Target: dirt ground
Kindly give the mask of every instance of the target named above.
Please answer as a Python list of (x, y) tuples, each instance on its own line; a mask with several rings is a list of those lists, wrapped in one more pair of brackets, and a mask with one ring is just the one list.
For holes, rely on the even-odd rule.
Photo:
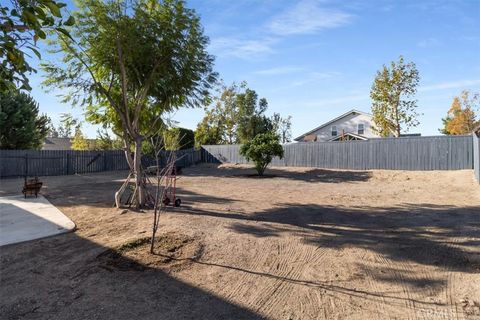
[[(152, 211), (138, 212), (113, 208), (113, 196), (126, 172), (106, 173), (82, 176), (44, 177), (45, 187), (42, 194), (78, 225), (74, 233), (0, 248), (0, 319), (355, 319), (480, 319), (480, 186), (475, 183), (472, 171), (419, 172), (397, 171), (343, 171), (300, 168), (269, 168), (266, 178), (251, 177), (252, 168), (238, 165), (201, 165), (185, 169), (178, 183), (183, 207), (171, 209), (162, 218), (157, 255), (149, 255), (147, 239), (151, 233)], [(0, 196), (18, 192), (22, 180), (1, 180)]]

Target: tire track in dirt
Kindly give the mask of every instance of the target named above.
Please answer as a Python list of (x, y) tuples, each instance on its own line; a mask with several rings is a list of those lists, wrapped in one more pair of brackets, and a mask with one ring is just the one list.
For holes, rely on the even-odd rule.
[[(272, 239), (263, 240), (255, 245), (256, 249), (252, 257), (246, 260), (251, 263), (240, 267), (245, 270), (236, 280), (237, 286), (222, 290), (227, 299), (236, 301), (240, 299), (242, 304), (245, 304), (253, 310), (267, 316), (276, 315), (280, 309), (284, 308), (285, 301), (291, 299), (292, 292), (296, 292), (299, 285), (303, 283), (295, 283), (295, 280), (304, 281), (304, 268), (309, 268), (312, 263), (317, 266), (320, 262), (327, 249), (310, 245), (304, 243), (306, 229), (298, 227), (294, 230), (292, 236), (276, 239), (272, 243)], [(315, 296), (314, 301), (307, 297), (295, 297), (299, 305), (308, 305), (311, 313), (311, 306), (316, 306), (315, 314), (321, 312), (322, 301)], [(252, 272), (264, 273), (266, 275), (257, 274), (252, 274)], [(254, 287), (248, 284), (257, 284)], [(271, 253), (266, 255), (263, 253)]]
[[(448, 282), (453, 283), (451, 280), (447, 280), (446, 298), (450, 305), (446, 306), (438, 305), (425, 300), (425, 296), (436, 296), (439, 290), (432, 286), (427, 288), (423, 287), (418, 290), (412, 290), (408, 283), (416, 283), (420, 285), (423, 283), (434, 283), (438, 281), (438, 277), (434, 277), (433, 267), (416, 262), (412, 262), (405, 260), (395, 260), (395, 262), (381, 254), (378, 255), (379, 260), (392, 271), (394, 278), (390, 279), (399, 284), (404, 295), (404, 306), (407, 312), (406, 316), (413, 319), (431, 319), (433, 314), (434, 318), (443, 319), (450, 319), (451, 311), (451, 307), (456, 305), (449, 297), (454, 296), (448, 292)], [(415, 254), (428, 255), (431, 248), (423, 248), (421, 252)], [(459, 320), (457, 308), (455, 311), (455, 318)], [(409, 246), (407, 241), (407, 247)]]
[[(323, 295), (317, 293), (321, 292), (321, 288), (308, 286), (306, 283), (309, 276), (309, 271), (314, 267), (320, 265), (324, 257), (328, 250), (327, 246), (315, 246), (308, 243), (311, 238), (320, 236), (322, 235), (302, 225), (306, 225), (302, 215), (309, 213), (305, 210), (299, 210), (296, 221), (298, 225), (292, 232), (292, 237), (287, 238), (287, 246), (284, 254), (280, 255), (282, 264), (286, 270), (287, 265), (290, 270), (281, 281), (276, 295), (271, 297), (265, 304), (263, 309), (266, 314), (271, 314), (282, 304), (291, 297), (292, 292), (299, 293), (295, 297), (295, 303), (299, 305), (300, 309), (300, 315), (304, 316), (307, 309), (312, 316), (320, 314), (326, 308), (321, 308), (324, 304)], [(295, 284), (295, 280), (300, 281)]]
[[(445, 292), (446, 298), (450, 305), (450, 308), (454, 306), (455, 314), (455, 320), (459, 320), (459, 314), (458, 305), (456, 301), (454, 301), (454, 284), (455, 274), (453, 271), (453, 265), (451, 264), (449, 265), (445, 265), (445, 269), (447, 270), (447, 280)], [(447, 242), (446, 247), (455, 250), (460, 250), (459, 244), (461, 240), (459, 236), (452, 238), (452, 241)], [(465, 318), (462, 309), (461, 311), (461, 319)]]
[[(377, 266), (379, 260), (377, 255), (373, 255), (373, 263), (369, 263), (367, 262), (364, 271), (366, 274), (367, 283), (372, 290), (376, 294), (381, 294), (377, 284), (378, 283), (375, 279), (375, 274), (370, 271), (376, 269), (376, 264)], [(385, 297), (382, 295), (379, 302), (376, 298), (376, 304), (378, 309), (381, 309), (382, 313), (380, 314), (376, 314), (377, 318), (375, 319), (390, 319), (390, 315), (385, 308), (386, 302)], [(365, 249), (363, 251), (362, 261), (364, 262), (368, 261), (366, 258), (367, 254), (371, 254), (371, 250)], [(365, 291), (371, 291), (367, 289), (369, 288), (365, 288)], [(370, 264), (374, 266), (369, 267)]]
[[(388, 280), (398, 285), (403, 293), (403, 297), (399, 297), (402, 301), (400, 305), (403, 305), (404, 309), (402, 316), (408, 319), (417, 319), (415, 312), (415, 306), (413, 302), (409, 287), (406, 284), (406, 279), (403, 274), (406, 272), (408, 273), (409, 269), (406, 264), (402, 261), (397, 261), (394, 263), (392, 259), (386, 258), (384, 253), (375, 250), (373, 252), (374, 256), (374, 260), (380, 265), (380, 268), (384, 267), (391, 272), (392, 278)], [(385, 306), (387, 305), (387, 299), (383, 294), (381, 300)], [(388, 304), (399, 305), (398, 301), (392, 301), (388, 303)], [(392, 241), (392, 243), (381, 245), (386, 245), (393, 246), (393, 239), (389, 239), (385, 241)], [(398, 272), (399, 268), (404, 272)]]
[[(299, 238), (295, 238), (294, 242), (291, 240), (287, 241), (287, 246), (285, 251), (281, 256), (282, 273), (284, 274), (286, 279), (279, 279), (279, 283), (276, 292), (262, 307), (261, 311), (267, 314), (272, 314), (278, 308), (280, 303), (285, 303), (285, 301), (292, 298), (291, 294), (293, 292), (297, 293), (295, 297), (296, 302), (299, 306), (301, 315), (306, 310), (305, 305), (312, 306), (318, 306), (318, 304), (312, 304), (306, 296), (304, 290), (308, 293), (311, 289), (304, 286), (305, 285), (293, 282), (296, 280), (301, 281), (305, 279), (305, 274), (304, 269), (309, 266), (310, 263), (315, 263), (318, 258), (315, 255), (316, 248), (312, 247), (307, 247), (301, 242)], [(320, 312), (315, 307), (313, 312)]]
[(257, 298), (254, 302), (257, 312), (268, 315), (272, 313), (272, 309), (277, 305), (279, 301), (285, 300), (287, 291), (288, 283), (285, 279), (295, 279), (298, 275), (298, 271), (292, 265), (290, 259), (296, 260), (299, 258), (298, 254), (301, 250), (295, 250), (296, 246), (293, 239), (290, 241), (281, 241), (279, 248), (279, 253), (277, 259), (274, 260), (276, 265), (277, 266), (271, 265), (268, 271), (269, 274), (274, 274), (276, 278), (270, 286), (264, 288), (264, 292), (257, 296)]

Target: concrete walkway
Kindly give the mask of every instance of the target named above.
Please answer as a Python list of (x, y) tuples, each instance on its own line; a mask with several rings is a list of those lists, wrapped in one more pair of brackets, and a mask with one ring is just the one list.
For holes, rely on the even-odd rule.
[(46, 199), (39, 194), (38, 198), (18, 196), (0, 197), (0, 246), (22, 242), (46, 237), (69, 232), (74, 230), (75, 224), (59, 210)]

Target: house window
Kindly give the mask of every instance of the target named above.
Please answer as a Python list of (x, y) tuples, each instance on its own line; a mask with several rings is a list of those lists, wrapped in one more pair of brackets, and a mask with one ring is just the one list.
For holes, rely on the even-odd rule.
[(357, 132), (359, 135), (363, 135), (365, 131), (365, 128), (364, 124), (358, 124)]
[(337, 128), (336, 126), (332, 126), (331, 129), (331, 134), (333, 137), (337, 136)]

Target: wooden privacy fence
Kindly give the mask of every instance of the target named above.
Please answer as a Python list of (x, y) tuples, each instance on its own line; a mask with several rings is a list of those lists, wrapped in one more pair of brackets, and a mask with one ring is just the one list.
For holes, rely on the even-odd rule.
[[(365, 170), (374, 169), (411, 170), (442, 170), (475, 169), (476, 178), (480, 180), (480, 136), (451, 136), (415, 137), (373, 139), (366, 141), (322, 142), (299, 143), (284, 145), (285, 154), (284, 159), (275, 158), (271, 164), (275, 166), (297, 166), (342, 169)], [(61, 150), (57, 151), (49, 150), (40, 151), (34, 150), (0, 150), (0, 177), (64, 175), (129, 169), (123, 151), (81, 151)], [(177, 165), (184, 167), (201, 162), (214, 163), (248, 163), (239, 153), (240, 145), (205, 145), (200, 150), (190, 149), (177, 151)], [(141, 159), (144, 167), (155, 165), (155, 159), (146, 156)], [(160, 158), (160, 165), (164, 166), (167, 160), (169, 151), (162, 151)]]
[[(128, 170), (129, 168), (124, 152), (120, 150), (110, 151), (83, 151), (61, 150), (0, 150), (0, 178), (9, 177), (67, 175), (79, 173), (89, 173), (105, 171), (122, 170)], [(177, 165), (185, 167), (198, 162), (201, 160), (201, 150), (188, 149), (177, 151), (178, 160)], [(144, 166), (155, 165), (155, 160), (149, 157), (145, 157), (141, 159)], [(168, 156), (168, 151), (163, 151), (160, 157), (161, 164), (164, 165)]]
[(475, 176), (478, 182), (480, 183), (480, 127), (477, 132), (472, 135), (473, 137), (474, 160), (474, 170)]
[[(414, 170), (446, 170), (473, 169), (473, 142), (471, 136), (433, 136), (427, 137), (379, 138), (366, 141), (324, 142), (297, 143), (284, 145), (284, 159), (275, 158), (271, 163), (275, 166), (297, 166), (342, 169), (364, 170), (373, 169)], [(247, 163), (244, 157), (239, 154), (240, 145), (203, 145), (204, 154), (202, 160), (206, 162), (237, 163)]]

